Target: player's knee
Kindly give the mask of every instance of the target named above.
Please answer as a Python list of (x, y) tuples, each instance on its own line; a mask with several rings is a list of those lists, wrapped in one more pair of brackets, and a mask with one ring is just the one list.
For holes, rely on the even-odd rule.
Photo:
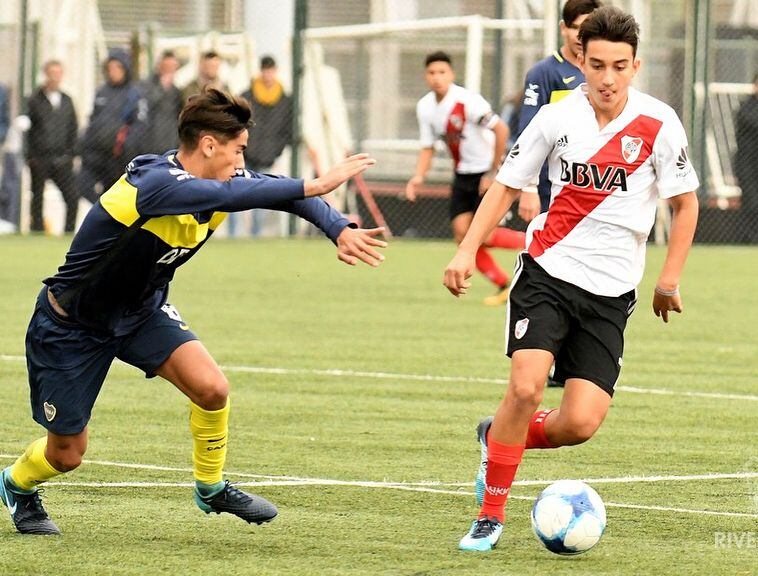
[(586, 415), (588, 416), (571, 420), (568, 427), (573, 440), (572, 444), (578, 444), (586, 442), (593, 437), (602, 422), (602, 418), (596, 418), (591, 415)]
[(508, 396), (510, 396), (512, 402), (529, 410), (534, 410), (538, 407), (542, 400), (543, 394), (543, 387), (534, 382), (528, 381), (512, 381), (509, 387)]
[(207, 379), (200, 388), (197, 394), (196, 403), (202, 408), (206, 410), (217, 410), (225, 408), (229, 394), (229, 386), (228, 379), (221, 373)]
[(86, 450), (86, 446), (83, 447), (71, 444), (63, 446), (55, 447), (51, 450), (49, 447), (46, 457), (53, 468), (60, 472), (68, 472), (77, 468), (81, 465), (84, 454)]

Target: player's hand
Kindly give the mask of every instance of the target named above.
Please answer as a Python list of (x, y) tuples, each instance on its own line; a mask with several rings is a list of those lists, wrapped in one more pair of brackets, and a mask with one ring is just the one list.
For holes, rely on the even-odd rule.
[(413, 176), (407, 183), (405, 189), (405, 198), (410, 202), (415, 202), (417, 197), (417, 188), (423, 184), (423, 178), (419, 176)]
[(347, 157), (336, 164), (328, 171), (324, 175), (312, 180), (306, 181), (304, 185), (305, 197), (324, 195), (332, 191), (351, 178), (363, 172), (368, 168), (377, 162), (369, 154), (361, 153)]
[(540, 212), (540, 199), (538, 193), (522, 190), (519, 200), (519, 205), (518, 214), (525, 222), (529, 222), (537, 216)]
[(338, 259), (354, 267), (359, 260), (375, 268), (386, 258), (381, 254), (374, 248), (386, 248), (387, 242), (376, 238), (384, 233), (385, 229), (381, 227), (370, 229), (358, 229), (347, 227), (346, 226), (337, 238), (337, 255)]
[(494, 179), (492, 173), (485, 173), (481, 178), (479, 183), (479, 187), (478, 191), (480, 196), (482, 196), (485, 194), (492, 184)]
[(683, 309), (682, 301), (678, 289), (670, 290), (660, 290), (657, 286), (653, 298), (653, 309), (656, 316), (662, 318), (664, 322), (668, 323), (669, 312), (674, 312), (681, 313)]
[(475, 260), (473, 255), (459, 249), (446, 268), (444, 274), (443, 283), (450, 293), (457, 297), (466, 294), (467, 291), (471, 284), (469, 280), (473, 273), (475, 265)]

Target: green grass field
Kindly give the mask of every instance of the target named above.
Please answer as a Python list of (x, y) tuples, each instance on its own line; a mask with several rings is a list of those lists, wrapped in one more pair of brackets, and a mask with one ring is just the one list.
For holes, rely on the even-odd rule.
[[(497, 550), (483, 555), (459, 553), (457, 544), (476, 512), (472, 481), (479, 457), (474, 431), (479, 418), (493, 411), (503, 392), (509, 364), (502, 352), (504, 309), (485, 308), (480, 301), (491, 290), (480, 277), (465, 299), (452, 299), (441, 285), (442, 270), (454, 251), (451, 243), (393, 242), (381, 269), (350, 268), (336, 261), (333, 249), (325, 240), (213, 241), (176, 276), (171, 301), (225, 369), (234, 394), (227, 476), (233, 481), (261, 483), (252, 490), (277, 503), (281, 515), (268, 526), (248, 526), (234, 517), (202, 515), (191, 500), (191, 451), (186, 400), (164, 380), (145, 380), (136, 369), (115, 363), (94, 411), (87, 464), (46, 487), (45, 506), (65, 534), (62, 538), (23, 537), (16, 534), (3, 508), (0, 521), (0, 575), (195, 574), (199, 575), (496, 574), (755, 574), (758, 563), (758, 293), (756, 248), (695, 247), (682, 284), (685, 312), (666, 325), (654, 317), (648, 301), (664, 252), (651, 246), (638, 309), (631, 319), (620, 386), (607, 420), (595, 438), (583, 446), (527, 453), (517, 479), (536, 481), (514, 487), (506, 530)], [(64, 239), (6, 237), (0, 239), (0, 315), (5, 323), (0, 335), (0, 464), (6, 465), (43, 431), (29, 417), (23, 337), (41, 279), (57, 269), (68, 245)], [(529, 526), (531, 500), (550, 479), (589, 478), (608, 506), (608, 527), (602, 542), (585, 556), (557, 557), (540, 547)], [(561, 392), (546, 391), (545, 406), (556, 406)], [(515, 255), (504, 252), (499, 257), (510, 269)]]

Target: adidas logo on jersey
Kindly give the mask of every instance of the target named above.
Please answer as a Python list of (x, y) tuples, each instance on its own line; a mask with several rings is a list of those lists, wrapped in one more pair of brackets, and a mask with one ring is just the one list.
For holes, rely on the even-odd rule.
[(518, 156), (520, 152), (519, 147), (519, 143), (516, 143), (510, 151), (508, 155), (509, 158), (514, 158)]
[(568, 140), (567, 135), (564, 135), (560, 137), (556, 143), (556, 147), (561, 148), (562, 148), (568, 145)]
[(597, 164), (592, 163), (588, 164), (582, 163), (569, 163), (560, 158), (561, 166), (561, 180), (580, 188), (592, 188), (599, 191), (611, 192), (617, 188), (627, 192), (627, 173), (625, 169), (619, 166), (607, 165), (601, 173), (600, 168)]

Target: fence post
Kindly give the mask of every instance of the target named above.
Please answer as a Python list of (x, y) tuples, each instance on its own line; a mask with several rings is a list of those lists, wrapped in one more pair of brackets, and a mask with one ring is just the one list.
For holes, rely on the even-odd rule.
[(467, 28), (466, 76), (465, 81), (465, 87), (469, 90), (476, 93), (481, 93), (481, 87), (482, 56), (483, 46), (483, 24), (481, 16), (472, 16)]

